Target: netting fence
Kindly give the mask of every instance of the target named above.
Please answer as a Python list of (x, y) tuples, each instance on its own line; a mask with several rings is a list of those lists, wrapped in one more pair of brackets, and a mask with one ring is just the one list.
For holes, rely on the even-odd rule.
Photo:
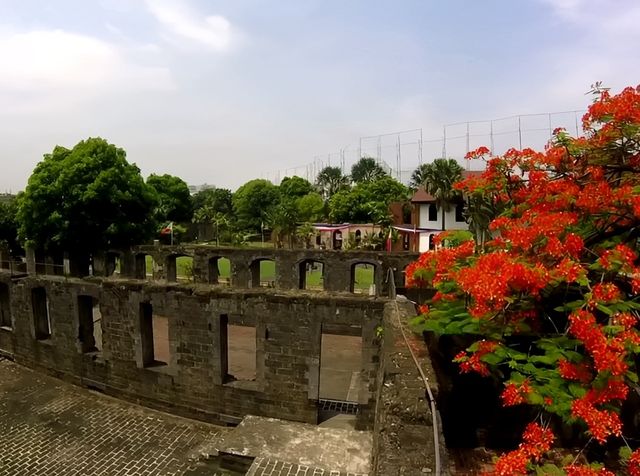
[(420, 165), (442, 157), (453, 158), (466, 168), (474, 170), (482, 168), (481, 162), (463, 160), (466, 153), (481, 146), (486, 146), (495, 154), (501, 154), (511, 148), (521, 149), (527, 147), (542, 150), (551, 137), (553, 130), (559, 127), (565, 128), (571, 135), (580, 136), (583, 132), (581, 120), (584, 110), (519, 115), (495, 119), (447, 124), (443, 126), (439, 135), (433, 134), (429, 138), (422, 128), (362, 137), (349, 146), (344, 147), (335, 152), (314, 156), (310, 162), (297, 166), (266, 172), (263, 177), (278, 184), (284, 177), (298, 175), (314, 183), (319, 172), (326, 166), (339, 166), (345, 175), (349, 174), (352, 166), (362, 157), (372, 157), (393, 177), (406, 184), (409, 182), (412, 172)]

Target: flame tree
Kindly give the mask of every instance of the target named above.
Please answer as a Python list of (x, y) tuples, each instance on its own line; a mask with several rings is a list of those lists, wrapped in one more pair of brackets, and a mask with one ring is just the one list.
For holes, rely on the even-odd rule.
[[(434, 288), (436, 292), (413, 323), (418, 329), (443, 334), (463, 334), (475, 336), (474, 343), (454, 357), (461, 371), (496, 377), (504, 382), (501, 397), (503, 406), (530, 405), (537, 407), (539, 417), (527, 426), (519, 447), (497, 459), (492, 475), (518, 475), (533, 471), (553, 444), (558, 417), (566, 424), (584, 430), (589, 440), (602, 444), (624, 436), (620, 410), (632, 387), (637, 387), (638, 377), (635, 359), (640, 351), (640, 336), (638, 329), (640, 278), (639, 258), (640, 212), (640, 86), (612, 95), (606, 90), (596, 89), (594, 101), (583, 118), (584, 137), (573, 138), (559, 128), (543, 152), (513, 149), (498, 157), (483, 147), (469, 154), (467, 158), (483, 158), (487, 164), (484, 174), (455, 184), (476, 210), (487, 210), (490, 239), (483, 243), (470, 241), (422, 255), (407, 271), (409, 286)], [(554, 474), (581, 475), (614, 474), (595, 462), (585, 465), (570, 464)], [(640, 451), (621, 450), (629, 475), (640, 475)]]

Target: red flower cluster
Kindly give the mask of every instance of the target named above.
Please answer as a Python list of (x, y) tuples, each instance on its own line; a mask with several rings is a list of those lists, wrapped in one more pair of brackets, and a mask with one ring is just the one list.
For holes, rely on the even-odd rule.
[(490, 154), (490, 150), (486, 147), (485, 146), (481, 146), (481, 147), (469, 152), (465, 155), (465, 159), (469, 159), (467, 160), (481, 158), (485, 156)]
[(526, 401), (526, 397), (531, 391), (531, 387), (526, 379), (522, 384), (518, 385), (514, 383), (508, 383), (505, 388), (501, 395), (501, 398), (504, 406), (512, 406), (527, 402)]
[(570, 363), (569, 361), (563, 359), (558, 362), (558, 370), (561, 376), (568, 380), (578, 381), (584, 383), (590, 383), (593, 377), (592, 373), (587, 365), (583, 363), (577, 364)]
[(500, 476), (509, 476), (526, 475), (529, 462), (533, 460), (537, 460), (550, 450), (554, 440), (554, 436), (550, 429), (545, 428), (534, 422), (527, 425), (523, 434), (523, 441), (517, 449), (502, 456), (498, 459), (491, 475)]
[(603, 283), (598, 283), (593, 286), (592, 294), (592, 298), (590, 302), (590, 307), (595, 307), (599, 303), (607, 304), (608, 303), (619, 300), (621, 298), (621, 294), (619, 288), (615, 284), (608, 282)]
[(488, 366), (480, 360), (483, 356), (494, 351), (497, 347), (498, 343), (484, 340), (477, 343), (477, 350), (469, 356), (466, 351), (462, 351), (454, 357), (454, 361), (460, 364), (461, 373), (469, 373), (473, 371), (478, 373), (483, 376), (488, 376), (490, 372)]
[(630, 476), (640, 476), (640, 449), (636, 449), (631, 455), (628, 461), (627, 466), (628, 471)]
[(566, 472), (567, 476), (615, 476), (614, 473), (604, 468), (598, 469), (594, 469), (590, 467), (586, 466), (576, 465), (571, 465), (564, 468)]
[(628, 365), (625, 359), (626, 355), (625, 344), (632, 342), (638, 337), (636, 332), (621, 333), (615, 336), (608, 338), (603, 331), (602, 326), (597, 323), (594, 314), (588, 311), (582, 310), (578, 310), (570, 316), (569, 332), (584, 343), (585, 348), (593, 359), (595, 369), (599, 372), (609, 372), (614, 376), (619, 376), (624, 374), (628, 369)]
[(573, 401), (572, 408), (572, 414), (576, 417), (580, 418), (585, 421), (592, 436), (600, 443), (604, 443), (609, 436), (613, 435), (620, 436), (622, 427), (618, 414), (610, 410), (600, 410), (586, 397)]

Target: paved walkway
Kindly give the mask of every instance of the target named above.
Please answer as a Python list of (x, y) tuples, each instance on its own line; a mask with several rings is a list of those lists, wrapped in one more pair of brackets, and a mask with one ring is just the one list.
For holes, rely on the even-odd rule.
[(372, 448), (372, 433), (341, 428), (323, 427), (268, 418), (252, 416), (247, 416), (225, 439), (220, 448), (220, 452), (245, 457), (256, 458), (247, 474), (253, 476), (364, 476), (369, 472)]
[(228, 429), (183, 419), (118, 401), (39, 374), (0, 358), (0, 476), (57, 476), (107, 476), (116, 475), (129, 476), (217, 474), (204, 469), (198, 459), (218, 446), (221, 438), (227, 433)]

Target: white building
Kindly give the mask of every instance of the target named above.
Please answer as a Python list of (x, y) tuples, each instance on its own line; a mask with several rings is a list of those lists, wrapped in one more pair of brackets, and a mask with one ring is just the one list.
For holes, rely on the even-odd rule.
[[(456, 203), (451, 203), (447, 212), (438, 206), (434, 197), (427, 193), (424, 188), (419, 188), (412, 197), (411, 201), (413, 209), (412, 219), (416, 236), (415, 235), (416, 250), (422, 252), (426, 251), (434, 248), (433, 239), (434, 236), (445, 230), (468, 230), (468, 225), (465, 220), (464, 213), (464, 203), (462, 200)], [(463, 171), (463, 178), (482, 174), (482, 171)]]

